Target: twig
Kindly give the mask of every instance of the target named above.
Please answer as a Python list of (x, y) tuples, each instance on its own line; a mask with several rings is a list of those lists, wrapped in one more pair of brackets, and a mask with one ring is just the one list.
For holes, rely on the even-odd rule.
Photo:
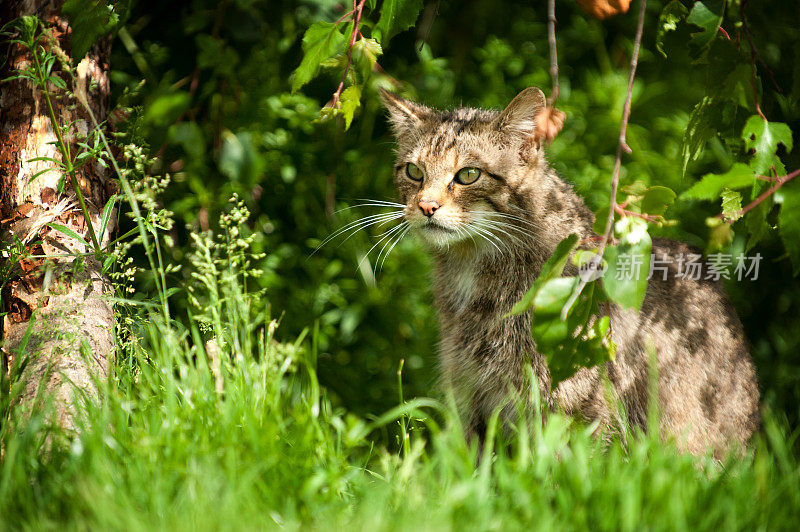
[(559, 71), (557, 55), (557, 45), (555, 33), (555, 26), (557, 22), (555, 15), (555, 0), (548, 0), (548, 36), (550, 52), (550, 74), (552, 82), (552, 88), (551, 93), (547, 101), (547, 106), (552, 108), (559, 95)]
[(622, 205), (616, 205), (614, 210), (622, 216), (631, 216), (639, 218), (649, 222), (656, 222), (663, 218), (658, 215), (653, 215), (645, 213), (640, 213), (633, 211), (625, 209)]
[[(646, 8), (646, 0), (641, 0), (638, 20), (630, 66), (626, 98), (623, 109), (616, 159), (611, 181), (610, 206), (605, 229), (598, 252), (588, 263), (589, 270), (594, 273), (601, 265), (603, 255), (608, 243), (611, 239), (617, 204), (616, 199), (620, 176), (622, 152), (631, 153), (631, 150), (626, 141), (627, 126), (630, 114), (633, 86), (643, 31), (643, 26)], [(582, 276), (578, 286), (562, 309), (561, 319), (565, 320), (568, 312), (588, 282), (593, 275)]]
[[(753, 209), (773, 194), (779, 188), (789, 181), (800, 175), (800, 168), (786, 175), (774, 180), (775, 184), (768, 189), (747, 205), (737, 212), (738, 217), (742, 216)], [(724, 219), (723, 213), (720, 213), (716, 218)], [(760, 178), (765, 176), (757, 176)]]
[[(740, 10), (741, 10), (741, 15), (742, 27), (749, 44), (751, 52), (751, 61), (754, 73), (754, 75), (757, 69), (756, 60), (762, 64), (776, 90), (781, 94), (783, 94), (782, 90), (775, 80), (773, 72), (766, 63), (758, 52), (752, 40), (746, 18), (745, 11), (747, 3), (747, 0), (743, 0)], [(761, 115), (758, 105), (758, 102), (756, 101), (757, 109)]]
[(340, 82), (333, 96), (330, 106), (332, 108), (336, 108), (339, 102), (350, 67), (352, 63), (352, 49), (355, 44), (357, 36), (360, 34), (359, 27), (363, 9), (363, 8), (367, 0), (361, 0), (356, 4), (357, 0), (353, 0), (353, 11), (355, 11), (355, 15), (354, 24), (347, 50), (347, 62)]
[(748, 39), (750, 47), (751, 63), (751, 74), (750, 79), (753, 95), (755, 107), (757, 114), (766, 122), (768, 121), (761, 109), (755, 80), (757, 72), (757, 68), (755, 50), (754, 46), (745, 25), (743, 23), (743, 27), (745, 30), (745, 34)]
[(638, 57), (643, 30), (643, 25), (646, 7), (646, 0), (641, 0), (640, 10), (630, 67), (626, 98), (623, 109), (618, 146), (612, 177), (610, 199), (610, 208), (605, 227), (604, 236), (598, 255), (602, 256), (606, 246), (610, 240), (613, 227), (616, 199), (620, 176), (622, 155), (623, 151), (630, 154), (631, 150), (627, 143), (626, 137), (631, 108), (632, 92), (636, 69), (638, 64)]

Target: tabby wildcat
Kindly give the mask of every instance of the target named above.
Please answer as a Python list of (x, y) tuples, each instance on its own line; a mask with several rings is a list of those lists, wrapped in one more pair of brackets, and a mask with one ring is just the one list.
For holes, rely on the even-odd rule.
[[(551, 170), (534, 135), (536, 114), (545, 106), (544, 94), (535, 87), (523, 90), (502, 112), (478, 109), (435, 110), (383, 91), (383, 97), (399, 147), (393, 174), (407, 223), (429, 247), (435, 259), (434, 292), (441, 330), (440, 359), (444, 384), (453, 392), (470, 434), (481, 436), (488, 418), (506, 400), (510, 384), (523, 393), (525, 364), (531, 364), (547, 405), (591, 421), (598, 420), (601, 427), (612, 431), (617, 412), (598, 367), (583, 369), (552, 391), (547, 364), (531, 339), (531, 315), (504, 316), (531, 286), (558, 243), (573, 232), (585, 239), (593, 236), (593, 216), (578, 195)], [(741, 325), (719, 283), (678, 277), (673, 269), (665, 279), (654, 274), (640, 312), (610, 306), (612, 337), (617, 346), (615, 362), (606, 364), (606, 373), (630, 424), (646, 427), (649, 367), (647, 346), (654, 344), (657, 352), (659, 422), (663, 434), (672, 435), (683, 449), (700, 454), (710, 447), (716, 456), (743, 448), (759, 424), (757, 380)], [(692, 253), (688, 245), (655, 238), (652, 251), (658, 257)], [(513, 414), (507, 407), (502, 416), (509, 421)]]

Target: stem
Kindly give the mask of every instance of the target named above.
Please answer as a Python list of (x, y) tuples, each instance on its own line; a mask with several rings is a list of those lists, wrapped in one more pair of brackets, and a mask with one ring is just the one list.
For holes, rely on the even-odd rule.
[(361, 0), (357, 5), (355, 0), (353, 0), (353, 11), (355, 11), (355, 16), (354, 25), (348, 45), (347, 52), (347, 61), (345, 69), (339, 84), (334, 94), (330, 107), (335, 109), (339, 101), (344, 88), (344, 84), (352, 62), (352, 49), (359, 34), (359, 27), (364, 5), (365, 5), (366, 0)]
[(557, 22), (555, 15), (555, 0), (548, 0), (548, 37), (550, 52), (550, 74), (552, 82), (552, 90), (547, 102), (547, 107), (552, 107), (559, 96), (559, 70), (557, 56), (557, 45), (555, 33), (555, 26)]
[(70, 181), (78, 199), (82, 213), (86, 222), (95, 251), (95, 253), (100, 253), (101, 248), (94, 230), (91, 218), (77, 180), (71, 158), (71, 155), (63, 139), (57, 120), (47, 87), (47, 81), (44, 75), (38, 55), (38, 49), (35, 48), (31, 51), (34, 58), (36, 70), (45, 99), (52, 125), (56, 135), (58, 147), (65, 165), (66, 170), (70, 177)]
[(152, 254), (146, 228), (143, 222), (143, 218), (134, 193), (128, 180), (121, 171), (105, 136), (94, 114), (86, 101), (79, 99), (90, 116), (94, 127), (100, 136), (104, 146), (108, 154), (113, 167), (119, 178), (124, 192), (132, 209), (139, 231), (150, 267), (153, 272), (159, 271), (160, 277), (156, 275), (153, 276), (160, 297), (165, 320), (167, 320), (169, 315), (169, 307), (165, 292), (166, 285), (163, 270), (156, 267)]
[[(406, 416), (404, 415), (400, 416), (400, 421), (402, 436), (402, 448), (404, 452), (404, 456), (408, 457), (410, 453), (410, 444), (407, 431), (406, 420)], [(401, 359), (399, 365), (397, 373), (399, 396), (399, 406), (403, 406), (405, 404), (403, 395), (402, 380), (402, 372), (404, 364), (404, 359)]]
[(638, 56), (641, 42), (646, 5), (646, 0), (641, 0), (639, 16), (630, 67), (626, 98), (623, 109), (617, 152), (612, 177), (610, 199), (610, 207), (602, 242), (598, 253), (601, 257), (606, 246), (611, 238), (621, 167), (622, 151), (631, 154), (631, 150), (626, 141), (627, 127), (631, 110), (632, 90), (635, 77), (635, 73), (638, 63)]
[[(611, 238), (617, 205), (616, 199), (620, 176), (622, 155), (623, 151), (630, 154), (631, 150), (626, 141), (627, 126), (630, 115), (633, 86), (643, 31), (643, 26), (646, 8), (646, 0), (641, 0), (638, 20), (630, 66), (626, 99), (624, 105), (614, 169), (612, 174), (609, 211), (604, 232), (597, 255), (589, 262), (589, 268), (593, 271), (597, 270), (601, 265), (604, 252)], [(573, 294), (562, 308), (561, 319), (565, 320), (568, 312), (588, 282), (589, 276), (584, 276)]]

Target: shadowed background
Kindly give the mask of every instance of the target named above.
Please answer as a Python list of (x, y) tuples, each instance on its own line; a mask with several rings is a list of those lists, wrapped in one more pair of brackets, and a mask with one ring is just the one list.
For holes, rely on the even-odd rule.
[[(348, 132), (338, 120), (316, 123), (319, 108), (330, 99), (342, 72), (336, 67), (293, 94), (290, 77), (302, 58), (300, 39), (310, 23), (336, 20), (348, 9), (337, 1), (196, 0), (177, 7), (170, 3), (133, 2), (127, 23), (130, 39), (115, 39), (111, 62), (114, 103), (132, 108), (126, 131), (162, 158), (155, 170), (173, 175), (163, 201), (177, 215), (170, 260), (178, 264), (187, 260), (189, 230), (214, 229), (233, 192), (245, 200), (252, 213), (250, 228), (257, 236), (255, 249), (265, 252), (260, 280), (275, 316), (282, 320), (277, 336), (291, 340), (307, 328), (319, 342), (319, 376), (335, 401), (362, 415), (379, 414), (398, 403), (397, 369), (402, 358), (404, 396), (435, 394), (437, 329), (428, 279), (429, 260), (413, 236), (402, 240), (377, 274), (373, 274), (378, 248), (364, 258), (385, 227), (336, 239), (312, 254), (325, 237), (359, 217), (384, 211), (371, 207), (340, 210), (368, 199), (392, 200), (393, 143), (374, 87), (366, 87), (363, 105)], [(385, 75), (373, 79), (428, 105), (502, 107), (525, 86), (550, 87), (545, 2), (516, 3), (478, 0), (469, 2), (427, 2), (416, 28), (393, 38), (378, 61)], [(600, 22), (589, 18), (571, 2), (557, 2), (561, 94), (558, 106), (568, 114), (565, 127), (547, 152), (552, 164), (596, 210), (607, 204), (635, 22), (633, 14)], [(634, 153), (624, 158), (622, 185), (638, 179), (683, 191), (704, 173), (725, 171), (734, 161), (731, 148), (715, 140), (682, 178), (681, 150), (690, 112), (714, 80), (690, 62), (685, 28), (666, 35), (667, 59), (656, 52), (655, 39), (660, 3), (650, 2), (627, 139)], [(729, 290), (752, 343), (765, 404), (797, 425), (800, 381), (799, 341), (800, 287), (774, 234), (752, 250), (763, 255), (758, 282), (729, 283)], [(777, 83), (797, 95), (800, 82), (800, 54), (786, 46), (800, 22), (793, 2), (766, 2), (750, 15), (751, 32)], [(719, 213), (719, 204), (677, 201), (666, 214), (678, 224), (653, 232), (708, 249), (710, 234), (704, 219)], [(764, 112), (772, 119), (800, 128), (796, 99), (778, 104), (764, 102)], [(790, 170), (800, 166), (799, 149), (783, 158)], [(178, 292), (170, 300), (178, 308), (186, 305), (185, 294)], [(179, 286), (190, 281), (177, 273), (171, 282)], [(735, 237), (731, 249), (738, 250), (745, 244)]]

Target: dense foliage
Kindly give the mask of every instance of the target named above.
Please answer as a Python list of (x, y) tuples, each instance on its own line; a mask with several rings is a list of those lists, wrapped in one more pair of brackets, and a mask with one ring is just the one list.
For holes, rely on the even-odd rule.
[[(538, 411), (522, 417), (508, 443), (503, 433), (488, 441), (502, 450), (479, 464), (436, 387), (436, 324), (429, 284), (429, 260), (417, 240), (405, 238), (379, 267), (376, 244), (386, 226), (325, 239), (362, 216), (382, 211), (365, 200), (392, 200), (393, 144), (376, 91), (381, 86), (433, 106), (502, 107), (526, 86), (550, 87), (546, 2), (366, 0), (352, 4), (361, 15), (356, 36), (350, 3), (331, 0), (193, 0), (178, 8), (173, 3), (121, 2), (109, 12), (104, 2), (68, 1), (68, 9), (93, 14), (74, 30), (79, 48), (111, 29), (115, 36), (111, 67), (114, 115), (109, 125), (127, 165), (147, 174), (135, 191), (166, 228), (158, 242), (167, 267), (150, 268), (139, 245), (129, 249), (141, 265), (131, 299), (143, 304), (119, 304), (125, 316), (116, 371), (100, 406), (88, 406), (83, 420), (90, 429), (72, 442), (38, 418), (0, 426), (0, 514), (15, 516), (7, 524), (52, 527), (67, 519), (77, 528), (224, 527), (257, 522), (263, 526), (485, 528), (521, 527), (533, 520), (542, 527), (653, 528), (792, 527), (798, 501), (795, 432), (800, 421), (800, 284), (794, 274), (800, 266), (800, 181), (792, 181), (800, 156), (791, 139), (800, 128), (800, 13), (792, 1), (704, 0), (648, 3), (636, 77), (618, 200), (629, 210), (625, 220), (648, 221), (649, 236), (681, 239), (707, 252), (761, 254), (759, 279), (726, 283), (753, 347), (763, 398), (766, 423), (750, 454), (725, 464), (681, 456), (651, 433), (601, 446), (585, 428), (556, 415), (543, 430)], [(564, 127), (547, 150), (549, 161), (602, 219), (606, 215), (636, 21), (635, 12), (598, 22), (569, 0), (556, 2), (560, 79), (559, 108), (567, 113)], [(147, 314), (160, 297), (168, 297), (172, 315)], [(638, 287), (616, 291), (636, 305)], [(136, 229), (124, 211), (121, 231)], [(221, 338), (222, 352), (204, 342)], [(42, 445), (52, 449), (44, 461), (38, 452)]]
[[(175, 17), (171, 6), (134, 4), (111, 64), (119, 103), (133, 107), (136, 138), (162, 157), (153, 170), (173, 175), (164, 201), (178, 218), (170, 260), (184, 263), (189, 230), (213, 228), (230, 195), (237, 191), (254, 213), (249, 225), (266, 256), (260, 265), (266, 274), (258, 280), (282, 318), (282, 332), (288, 339), (319, 322), (320, 378), (347, 406), (363, 413), (379, 413), (395, 403), (395, 370), (404, 358), (406, 386), (414, 395), (430, 393), (435, 381), (435, 321), (431, 309), (425, 252), (410, 238), (401, 242), (374, 278), (375, 250), (365, 259), (375, 240), (363, 231), (313, 250), (334, 231), (375, 209), (340, 210), (368, 199), (393, 200), (391, 180), (392, 147), (375, 89), (380, 85), (435, 106), (469, 105), (501, 107), (525, 86), (550, 86), (545, 5), (431, 3), (420, 12), (415, 29), (390, 37), (382, 5), (366, 2), (348, 76), (342, 78), (352, 23), (331, 24), (349, 11), (337, 2), (194, 2)], [(637, 182), (667, 187), (680, 195), (664, 215), (674, 224), (650, 228), (650, 233), (684, 240), (702, 249), (762, 254), (759, 281), (729, 284), (752, 342), (767, 402), (796, 421), (798, 382), (793, 314), (798, 289), (786, 251), (795, 261), (792, 210), (770, 207), (792, 197), (797, 184), (789, 183), (736, 223), (708, 227), (706, 220), (720, 212), (719, 198), (723, 191), (734, 209), (770, 186), (736, 163), (750, 164), (760, 174), (775, 163), (779, 177), (800, 166), (786, 131), (798, 121), (795, 13), (790, 3), (772, 2), (747, 11), (747, 30), (742, 25), (744, 6), (732, 1), (722, 17), (706, 17), (699, 28), (691, 3), (670, 2), (668, 8), (653, 2), (648, 8), (628, 134), (632, 154), (624, 159), (621, 187)], [(601, 215), (607, 203), (635, 20), (633, 13), (599, 23), (569, 2), (557, 3), (561, 94), (557, 105), (567, 113), (566, 126), (547, 152), (552, 164)], [(749, 155), (742, 131), (756, 113), (753, 86), (770, 126), (783, 134), (766, 143), (755, 157)], [(695, 185), (704, 175), (739, 171), (738, 190)], [(422, 3), (399, 2), (407, 12), (396, 29), (412, 24)], [(342, 120), (328, 107), (341, 80), (343, 84)], [(707, 2), (710, 12), (722, 14), (721, 2)], [(750, 38), (758, 55), (751, 63)], [(730, 40), (715, 28), (721, 24)]]

